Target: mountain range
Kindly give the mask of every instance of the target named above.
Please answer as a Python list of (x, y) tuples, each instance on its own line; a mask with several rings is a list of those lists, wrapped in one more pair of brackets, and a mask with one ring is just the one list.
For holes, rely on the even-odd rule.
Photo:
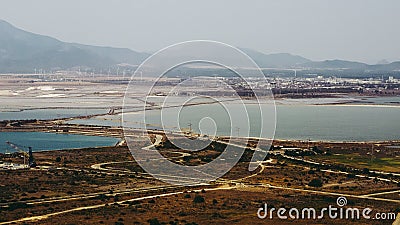
[[(126, 48), (103, 47), (63, 42), (52, 37), (36, 34), (17, 28), (4, 20), (0, 20), (0, 73), (30, 73), (37, 69), (56, 70), (76, 68), (107, 69), (121, 64), (134, 66), (139, 64), (151, 54), (149, 53), (139, 52)], [(364, 74), (364, 73), (381, 75), (382, 73), (389, 74), (396, 74), (400, 73), (400, 62), (396, 62), (384, 64), (371, 65), (359, 62), (340, 60), (313, 61), (303, 57), (287, 53), (269, 54), (265, 54), (254, 50), (242, 48), (241, 50), (247, 54), (262, 68), (273, 68), (278, 69), (294, 68), (309, 72), (318, 71), (342, 71), (347, 71), (350, 73)]]
[(66, 69), (74, 67), (105, 68), (115, 65), (119, 63), (124, 63), (136, 65), (141, 63), (150, 54), (137, 52), (126, 48), (122, 48), (102, 47), (63, 42), (51, 37), (36, 34), (19, 29), (13, 26), (6, 21), (0, 20), (0, 72), (31, 72), (35, 69)]

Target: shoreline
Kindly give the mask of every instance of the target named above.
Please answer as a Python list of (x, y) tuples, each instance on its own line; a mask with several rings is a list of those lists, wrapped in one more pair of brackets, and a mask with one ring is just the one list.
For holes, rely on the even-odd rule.
[(323, 104), (307, 104), (305, 105), (314, 106), (328, 106), (351, 107), (368, 107), (385, 108), (400, 108), (400, 105), (381, 104), (360, 104), (342, 103), (325, 103)]
[[(16, 129), (9, 129), (11, 128), (3, 129), (0, 128), (0, 133), (13, 132), (29, 132), (48, 133), (52, 133), (68, 135), (81, 135), (88, 136), (107, 137), (116, 138), (120, 139), (118, 143), (124, 139), (123, 133), (123, 129), (118, 127), (106, 127), (107, 129), (111, 129), (115, 132), (116, 131), (117, 133), (109, 133), (107, 136), (107, 133), (99, 133), (97, 129), (92, 130), (87, 127), (75, 127), (80, 130), (69, 132), (61, 132), (53, 130), (39, 130), (34, 128)], [(223, 136), (216, 136), (219, 138), (235, 138), (247, 140), (262, 140), (270, 142), (293, 143), (298, 143), (321, 144), (323, 143), (332, 144), (387, 144), (400, 143), (400, 139), (396, 140), (376, 140), (354, 141), (350, 141), (328, 140), (320, 140), (298, 139), (280, 139), (266, 140), (262, 138), (254, 137), (245, 137)], [(155, 130), (147, 129), (148, 130), (140, 129), (134, 129), (134, 132), (138, 132), (142, 134), (146, 133), (150, 134), (155, 133), (159, 134), (161, 132), (159, 130)], [(111, 146), (102, 146), (105, 147), (113, 147)], [(66, 150), (64, 149), (56, 149), (59, 150)]]

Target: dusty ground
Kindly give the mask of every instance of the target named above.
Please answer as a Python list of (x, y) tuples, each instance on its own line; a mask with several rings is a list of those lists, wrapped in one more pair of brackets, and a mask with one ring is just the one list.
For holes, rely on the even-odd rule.
[[(248, 162), (245, 155), (242, 161), (214, 185), (201, 187), (174, 187), (156, 180), (145, 174), (135, 162), (125, 146), (102, 148), (55, 151), (35, 153), (37, 161), (55, 169), (37, 169), (13, 171), (0, 171), (0, 177), (3, 182), (0, 188), (1, 210), (0, 221), (10, 221), (22, 218), (49, 214), (82, 207), (101, 205), (95, 208), (63, 213), (36, 221), (24, 222), (32, 224), (157, 224), (156, 221), (167, 224), (257, 224), (261, 223), (290, 224), (333, 224), (331, 219), (315, 220), (282, 220), (278, 218), (261, 220), (256, 217), (257, 209), (264, 203), (272, 206), (290, 208), (314, 207), (318, 209), (332, 205), (336, 206), (336, 198), (342, 194), (348, 197), (348, 206), (364, 208), (369, 207), (376, 212), (395, 212), (400, 208), (399, 187), (394, 183), (359, 177), (350, 177), (344, 174), (322, 171), (315, 167), (311, 167), (272, 155), (269, 161), (252, 173), (247, 171)], [(334, 224), (391, 224), (389, 220), (384, 221), (350, 220), (334, 220)], [(310, 180), (322, 178), (323, 186), (319, 188), (308, 187)], [(396, 192), (377, 195), (378, 200), (358, 197), (366, 194), (395, 191)], [(188, 163), (193, 163), (207, 155), (207, 151), (199, 153), (199, 157), (188, 158)], [(227, 190), (213, 190), (202, 192), (200, 190), (215, 187), (227, 187), (234, 188)], [(178, 163), (182, 162), (172, 153), (168, 153), (168, 149), (162, 149), (165, 155), (172, 157)], [(131, 201), (126, 200), (171, 193), (170, 195)], [(206, 202), (194, 203), (195, 195), (203, 196)], [(106, 163), (97, 169), (91, 166)], [(185, 193), (192, 190), (198, 190), (198, 193)], [(210, 155), (215, 156), (215, 151), (209, 150)]]
[[(52, 224), (56, 223), (65, 224), (80, 224), (83, 220), (89, 224), (273, 224), (387, 224), (391, 224), (392, 221), (351, 220), (341, 219), (333, 220), (329, 219), (315, 220), (310, 219), (302, 220), (282, 220), (278, 218), (272, 220), (268, 218), (262, 220), (257, 217), (257, 210), (266, 203), (271, 207), (284, 207), (288, 209), (295, 207), (300, 209), (306, 206), (320, 209), (331, 205), (336, 206), (336, 198), (288, 191), (254, 188), (252, 189), (243, 189), (224, 191), (209, 191), (194, 193), (188, 193), (178, 194), (167, 197), (132, 202), (125, 204), (114, 204), (98, 209), (66, 214), (58, 217), (54, 217), (41, 221), (42, 224)], [(398, 204), (391, 204), (360, 200), (356, 199), (349, 199), (348, 206), (362, 208), (373, 205), (374, 212), (386, 212), (391, 209), (398, 207)], [(195, 203), (193, 199), (197, 196), (201, 196), (205, 199), (204, 203)], [(155, 223), (156, 219), (159, 223)]]

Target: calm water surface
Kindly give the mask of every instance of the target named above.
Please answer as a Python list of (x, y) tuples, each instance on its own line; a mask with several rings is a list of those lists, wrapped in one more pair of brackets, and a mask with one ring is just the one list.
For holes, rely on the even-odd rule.
[(110, 137), (90, 136), (81, 135), (63, 134), (52, 133), (36, 132), (0, 132), (0, 152), (4, 152), (7, 150), (13, 151), (13, 149), (4, 142), (9, 141), (20, 145), (27, 146), (31, 146), (33, 149), (33, 151), (54, 150), (64, 149), (85, 148), (91, 147), (110, 146), (115, 145), (120, 139)]

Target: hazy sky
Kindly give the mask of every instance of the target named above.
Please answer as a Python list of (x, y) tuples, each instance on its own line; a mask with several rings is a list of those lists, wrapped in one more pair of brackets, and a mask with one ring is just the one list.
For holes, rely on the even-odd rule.
[(271, 1), (263, 0), (255, 1), (235, 0), (183, 0), (179, 1), (165, 0), (50, 0), (1, 0), (0, 5), (0, 17), (18, 27), (36, 33), (44, 34), (69, 42), (130, 48), (139, 51), (154, 51), (177, 42), (196, 39), (208, 39), (220, 41), (240, 47), (250, 48), (267, 53), (287, 52), (300, 55), (314, 60), (337, 59), (355, 60), (373, 63), (383, 59), (400, 60), (400, 1), (396, 0), (278, 0)]

